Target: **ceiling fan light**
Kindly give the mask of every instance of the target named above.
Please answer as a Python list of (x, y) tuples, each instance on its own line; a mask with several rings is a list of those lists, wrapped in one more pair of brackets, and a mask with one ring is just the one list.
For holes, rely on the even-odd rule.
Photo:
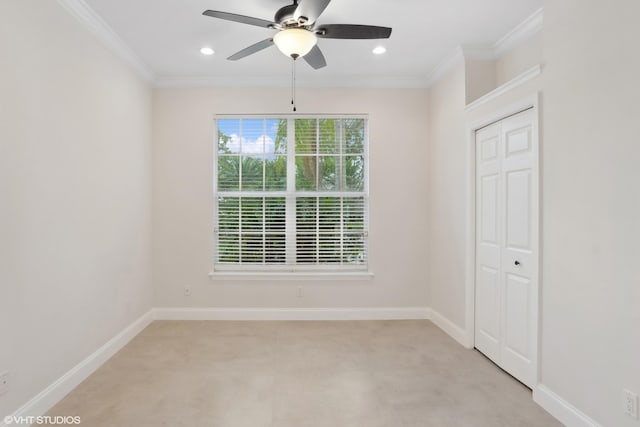
[(309, 30), (298, 28), (289, 28), (276, 33), (273, 39), (274, 42), (280, 51), (287, 56), (296, 58), (301, 57), (310, 52), (317, 42), (317, 38), (315, 34)]

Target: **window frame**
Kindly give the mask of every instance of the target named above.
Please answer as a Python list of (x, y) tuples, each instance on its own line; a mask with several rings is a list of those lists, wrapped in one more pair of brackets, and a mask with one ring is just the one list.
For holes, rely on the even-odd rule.
[[(369, 118), (368, 114), (216, 114), (213, 121), (213, 227), (213, 245), (211, 278), (222, 278), (232, 280), (260, 279), (264, 278), (282, 280), (305, 278), (335, 280), (365, 280), (373, 278), (371, 270), (370, 229), (370, 195)], [(367, 261), (363, 264), (322, 265), (314, 264), (227, 264), (217, 263), (218, 255), (218, 223), (219, 219), (218, 204), (218, 160), (220, 156), (218, 152), (218, 121), (223, 119), (244, 120), (287, 119), (287, 125), (287, 183), (285, 191), (253, 191), (241, 192), (243, 197), (285, 197), (286, 217), (285, 226), (287, 235), (296, 235), (296, 201), (298, 197), (362, 197), (364, 201), (364, 245)], [(296, 191), (296, 173), (289, 173), (296, 170), (295, 131), (295, 123), (296, 119), (364, 119), (364, 149), (362, 155), (364, 159), (364, 186), (362, 191), (353, 192), (345, 191)], [(342, 151), (339, 156), (346, 156)]]

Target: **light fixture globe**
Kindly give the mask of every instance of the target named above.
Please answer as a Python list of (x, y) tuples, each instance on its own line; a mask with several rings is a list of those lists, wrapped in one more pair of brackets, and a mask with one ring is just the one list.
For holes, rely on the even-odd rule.
[(276, 33), (273, 39), (274, 42), (280, 51), (287, 56), (292, 57), (295, 59), (303, 56), (310, 52), (317, 42), (317, 38), (315, 34), (308, 30), (300, 28), (289, 28)]

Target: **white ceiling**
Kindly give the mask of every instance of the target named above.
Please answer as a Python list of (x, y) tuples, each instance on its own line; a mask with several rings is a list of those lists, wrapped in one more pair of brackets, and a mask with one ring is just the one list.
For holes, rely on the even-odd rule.
[[(338, 85), (348, 82), (373, 82), (381, 85), (396, 81), (424, 81), (437, 65), (459, 45), (490, 46), (543, 6), (541, 0), (415, 0), (393, 1), (358, 0), (333, 0), (319, 19), (318, 24), (342, 23), (376, 25), (392, 27), (393, 32), (389, 40), (318, 40), (329, 66), (315, 71), (302, 61), (298, 65), (299, 82), (303, 85), (314, 81)], [(287, 0), (239, 0), (232, 2), (225, 0), (84, 0), (150, 69), (158, 80), (203, 80), (245, 84), (253, 82), (279, 84), (286, 84), (290, 76), (290, 61), (274, 47), (237, 61), (227, 61), (226, 57), (271, 35), (276, 31), (202, 16), (205, 9), (219, 10), (271, 20), (276, 10), (287, 4)], [(211, 57), (202, 56), (198, 49), (208, 45), (217, 52)], [(370, 52), (377, 45), (384, 45), (388, 52), (380, 57)]]

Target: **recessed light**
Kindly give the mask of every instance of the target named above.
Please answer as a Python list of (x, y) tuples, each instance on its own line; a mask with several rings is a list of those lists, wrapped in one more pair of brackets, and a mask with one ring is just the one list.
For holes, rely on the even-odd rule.
[(200, 52), (204, 55), (212, 55), (215, 53), (213, 49), (209, 47), (204, 47), (200, 49)]
[(372, 51), (374, 54), (379, 55), (383, 54), (386, 52), (386, 48), (383, 46), (376, 46)]

